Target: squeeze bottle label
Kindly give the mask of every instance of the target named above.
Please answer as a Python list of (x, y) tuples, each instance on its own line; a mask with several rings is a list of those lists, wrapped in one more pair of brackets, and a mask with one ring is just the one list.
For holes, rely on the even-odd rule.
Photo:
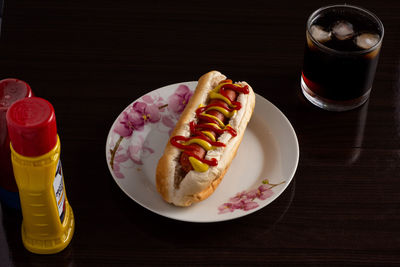
[(53, 184), (53, 187), (59, 215), (61, 221), (62, 223), (64, 218), (65, 202), (65, 194), (63, 177), (62, 170), (61, 161), (59, 160), (57, 165), (57, 169)]

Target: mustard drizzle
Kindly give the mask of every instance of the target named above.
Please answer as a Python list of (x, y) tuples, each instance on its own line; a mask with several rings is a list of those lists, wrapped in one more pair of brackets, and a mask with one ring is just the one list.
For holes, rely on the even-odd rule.
[(209, 165), (205, 163), (204, 163), (199, 160), (195, 158), (190, 156), (189, 159), (188, 157), (190, 163), (195, 171), (200, 172), (204, 172), (208, 170), (209, 169)]
[[(231, 128), (230, 124), (225, 125), (220, 119), (212, 115), (206, 113), (207, 111), (212, 110), (216, 110), (222, 113), (226, 118), (232, 118), (237, 112), (237, 110), (229, 111), (222, 107), (216, 106), (212, 106), (207, 108), (204, 112), (200, 113), (200, 115), (208, 117), (214, 120), (217, 123), (203, 123), (206, 125), (211, 125), (217, 128), (217, 129), (224, 130), (229, 127)], [(231, 108), (236, 108), (236, 106), (226, 97), (219, 93), (220, 89), (226, 84), (232, 84), (232, 81), (227, 81), (216, 86), (209, 94), (209, 99), (218, 99), (223, 101)], [(189, 156), (189, 161), (195, 171), (201, 172), (205, 172), (209, 169), (209, 165), (195, 158), (196, 157)], [(208, 142), (199, 138), (192, 138), (184, 143), (185, 145), (196, 144), (200, 146), (207, 151), (217, 148)], [(217, 140), (212, 133), (208, 131), (200, 131), (214, 142)], [(233, 84), (237, 87), (241, 87), (239, 84)]]
[(216, 141), (216, 138), (215, 137), (211, 132), (207, 131), (200, 131), (214, 142)]

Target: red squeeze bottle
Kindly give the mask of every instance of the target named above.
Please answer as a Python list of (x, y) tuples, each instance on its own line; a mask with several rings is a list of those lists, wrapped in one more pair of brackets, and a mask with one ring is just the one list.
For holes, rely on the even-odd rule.
[(1, 203), (11, 208), (20, 210), (20, 203), (18, 191), (12, 168), (10, 146), (10, 138), (9, 138), (6, 120), (6, 114), (9, 107), (16, 101), (24, 98), (33, 96), (30, 86), (24, 81), (13, 78), (8, 78), (6, 79), (0, 80), (0, 199)]

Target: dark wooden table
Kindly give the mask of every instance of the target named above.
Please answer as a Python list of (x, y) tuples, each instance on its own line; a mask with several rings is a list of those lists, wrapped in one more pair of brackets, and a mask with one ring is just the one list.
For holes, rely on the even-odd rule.
[[(399, 59), (400, 35), (400, 1), (351, 1), (346, 3), (365, 7), (380, 17), (385, 26), (385, 37), (371, 97), (368, 103), (356, 110), (340, 113), (323, 111), (307, 102), (302, 95), (299, 82), (304, 48), (306, 18), (318, 7), (333, 3), (329, 1), (183, 1), (148, 1), (60, 0), (10, 1), (4, 6), (0, 45), (0, 78), (17, 77), (29, 83), (37, 96), (48, 99), (55, 107), (59, 133), (62, 144), (62, 156), (67, 194), (76, 216), (76, 230), (71, 244), (59, 254), (45, 256), (28, 253), (21, 243), (20, 218), (15, 212), (2, 208), (0, 228), (0, 266), (38, 266), (197, 265), (237, 266), (272, 265), (400, 265), (400, 63)], [(193, 80), (211, 69), (217, 69), (234, 79), (248, 81), (258, 93), (273, 103), (287, 116), (297, 133), (300, 149), (300, 158), (297, 171), (290, 185), (274, 202), (253, 214), (231, 221), (201, 224), (176, 221), (155, 214), (137, 204), (121, 191), (110, 174), (105, 160), (105, 143), (110, 126), (123, 108), (145, 93), (168, 84)]]

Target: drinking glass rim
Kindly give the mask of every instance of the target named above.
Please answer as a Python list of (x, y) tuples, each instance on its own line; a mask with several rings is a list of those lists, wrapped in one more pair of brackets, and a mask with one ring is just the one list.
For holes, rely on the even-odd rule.
[[(383, 24), (379, 18), (375, 14), (368, 10), (364, 8), (352, 5), (344, 4), (339, 4), (337, 5), (331, 5), (322, 7), (314, 11), (309, 17), (307, 21), (307, 32), (312, 41), (320, 48), (328, 51), (333, 53), (345, 55), (352, 55), (367, 54), (380, 46), (383, 40), (384, 34), (384, 28)], [(314, 19), (318, 13), (328, 9), (332, 9), (333, 8), (346, 8), (355, 9), (359, 11), (363, 12), (372, 17), (378, 24), (381, 29), (380, 39), (379, 39), (378, 43), (371, 47), (367, 49), (358, 51), (341, 51), (330, 48), (326, 46), (322, 43), (315, 39), (310, 32), (311, 24), (312, 19)]]

